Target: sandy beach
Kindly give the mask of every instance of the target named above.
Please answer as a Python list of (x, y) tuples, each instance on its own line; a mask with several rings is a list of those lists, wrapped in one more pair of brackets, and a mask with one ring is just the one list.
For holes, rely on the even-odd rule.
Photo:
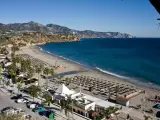
[(86, 71), (84, 72), (79, 72), (75, 74), (74, 73), (72, 74), (65, 75), (65, 77), (71, 77), (77, 75), (81, 75), (93, 77), (101, 79), (108, 80), (121, 83), (122, 84), (130, 85), (133, 86), (138, 89), (145, 90), (148, 94), (150, 96), (154, 96), (156, 94), (160, 93), (158, 90), (149, 88), (142, 86), (137, 86), (137, 85), (130, 82), (129, 81), (106, 74), (103, 73), (95, 70), (93, 70), (79, 64), (66, 60), (62, 58), (57, 57), (49, 54), (42, 51), (38, 48), (34, 46), (29, 46), (31, 47), (24, 47), (20, 49), (21, 50), (16, 53), (19, 54), (27, 54), (43, 61), (53, 66), (64, 66), (64, 68), (60, 68), (55, 71), (55, 74), (65, 73), (75, 71)]

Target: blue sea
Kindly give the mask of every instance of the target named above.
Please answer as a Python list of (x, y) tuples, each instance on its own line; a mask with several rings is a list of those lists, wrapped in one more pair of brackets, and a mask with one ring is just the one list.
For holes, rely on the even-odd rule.
[(77, 42), (54, 43), (46, 43), (48, 44), (38, 46), (40, 49), (54, 55), (56, 55), (69, 60), (74, 61), (80, 64), (82, 64), (90, 68), (99, 70), (100, 71), (104, 73), (123, 78), (125, 78), (134, 79), (139, 80), (135, 82), (160, 85), (160, 39), (156, 38), (132, 38), (128, 39), (112, 38), (107, 38), (103, 39), (99, 38), (94, 38), (96, 39), (81, 39), (81, 41)]

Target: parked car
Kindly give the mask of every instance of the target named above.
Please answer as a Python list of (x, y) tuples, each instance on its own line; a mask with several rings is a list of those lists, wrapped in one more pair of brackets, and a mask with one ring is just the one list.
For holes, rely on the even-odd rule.
[(15, 102), (20, 103), (24, 103), (28, 102), (28, 99), (24, 98), (20, 98), (16, 100), (15, 101)]
[(153, 108), (160, 109), (160, 104), (157, 104), (153, 106)]
[(156, 116), (155, 120), (160, 120), (160, 112), (159, 110), (156, 114)]
[(38, 113), (42, 116), (44, 116), (49, 118), (49, 117), (52, 113), (54, 117), (54, 113), (56, 113), (51, 110), (45, 110), (47, 111), (40, 112)]
[(19, 108), (16, 108), (14, 109), (16, 113), (24, 113), (25, 111), (23, 109)]
[(24, 113), (24, 111), (20, 108), (7, 107), (3, 109), (2, 108), (1, 113), (8, 114), (6, 115), (11, 114)]
[(43, 106), (36, 106), (33, 110), (33, 112), (39, 112), (37, 113), (41, 112), (46, 111), (45, 107)]
[(22, 94), (17, 95), (10, 98), (13, 100), (17, 100), (16, 99), (22, 98)]
[(33, 109), (37, 106), (40, 105), (39, 103), (35, 102), (27, 102), (26, 105), (28, 108)]
[(12, 107), (6, 107), (2, 109), (1, 112), (2, 113), (3, 113), (8, 110), (15, 109)]

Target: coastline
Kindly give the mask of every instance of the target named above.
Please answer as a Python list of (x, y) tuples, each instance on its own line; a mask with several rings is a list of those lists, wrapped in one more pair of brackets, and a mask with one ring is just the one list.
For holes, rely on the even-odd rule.
[[(78, 71), (82, 70), (87, 72), (83, 72), (77, 73), (73, 75), (66, 75), (66, 77), (68, 77), (78, 75), (90, 76), (93, 77), (103, 79), (105, 80), (106, 79), (117, 82), (125, 84), (129, 84), (130, 85), (135, 86), (140, 89), (146, 91), (152, 95), (155, 94), (160, 93), (160, 87), (157, 85), (152, 84), (153, 87), (151, 87), (151, 84), (147, 83), (141, 82), (135, 79), (130, 79), (122, 78), (112, 75), (112, 72), (111, 74), (105, 73), (97, 69), (93, 69), (88, 67), (88, 66), (83, 65), (75, 61), (73, 61), (63, 57), (64, 56), (59, 56), (55, 54), (48, 53), (48, 52), (41, 49), (37, 46), (28, 46), (30, 47), (26, 47), (22, 48), (20, 54), (25, 53), (42, 60), (50, 64), (54, 65), (57, 60), (59, 62), (56, 64), (66, 66), (67, 69), (65, 70), (56, 70), (56, 73), (61, 73), (69, 71), (74, 71), (72, 70)], [(49, 60), (50, 58), (50, 62)]]
[(146, 80), (147, 81), (140, 81), (139, 79), (133, 78), (128, 77), (124, 76), (114, 73), (107, 71), (97, 67), (93, 68), (91, 67), (77, 62), (66, 58), (62, 56), (59, 56), (53, 53), (51, 53), (42, 49), (42, 48), (38, 46), (34, 46), (36, 49), (40, 51), (55, 57), (59, 57), (57, 58), (65, 60), (73, 64), (77, 64), (83, 67), (85, 68), (83, 69), (88, 69), (86, 70), (97, 72), (98, 74), (102, 74), (108, 76), (113, 77), (120, 80), (124, 82), (127, 82), (135, 85), (140, 87), (152, 89), (158, 91), (160, 91), (160, 85), (154, 84), (155, 83), (150, 83), (150, 82)]

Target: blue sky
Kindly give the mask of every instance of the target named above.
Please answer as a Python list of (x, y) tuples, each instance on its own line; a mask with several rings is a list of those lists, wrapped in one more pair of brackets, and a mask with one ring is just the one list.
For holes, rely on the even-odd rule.
[(38, 22), (44, 24), (52, 23), (66, 26), (70, 28), (80, 30), (84, 30), (88, 29), (98, 31), (106, 31), (104, 32), (110, 31), (117, 32), (128, 33), (134, 36), (141, 37), (160, 37), (160, 30), (157, 25), (159, 23), (156, 19), (160, 16), (151, 5), (148, 0), (122, 0), (124, 1), (118, 0), (0, 0), (0, 22), (3, 23), (26, 22), (33, 21)]

